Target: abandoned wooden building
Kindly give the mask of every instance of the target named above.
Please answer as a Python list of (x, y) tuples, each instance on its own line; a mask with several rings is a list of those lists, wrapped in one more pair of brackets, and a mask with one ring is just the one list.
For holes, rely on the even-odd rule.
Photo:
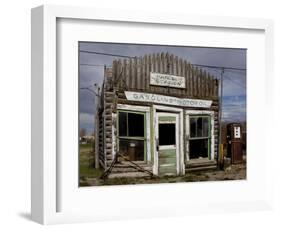
[[(105, 67), (105, 75), (96, 117), (96, 149), (95, 153), (96, 167), (100, 167), (106, 170), (111, 166), (114, 159), (118, 160), (109, 177), (136, 176), (145, 176), (145, 172), (142, 172), (131, 166), (130, 161), (155, 175), (161, 176), (166, 175), (182, 175), (193, 170), (215, 169), (217, 167), (219, 123), (218, 119), (219, 111), (218, 80), (205, 71), (192, 65), (187, 61), (168, 53), (159, 53), (139, 57), (115, 60), (111, 67)], [(127, 160), (117, 159), (116, 154), (120, 154)]]

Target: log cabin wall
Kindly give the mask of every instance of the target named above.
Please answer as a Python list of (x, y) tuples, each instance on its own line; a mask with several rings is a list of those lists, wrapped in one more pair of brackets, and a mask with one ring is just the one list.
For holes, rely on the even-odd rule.
[[(158, 53), (127, 59), (122, 59), (114, 60), (111, 68), (105, 68), (105, 76), (101, 99), (104, 102), (99, 111), (100, 120), (104, 120), (102, 125), (104, 129), (103, 138), (101, 134), (98, 139), (103, 139), (103, 143), (99, 140), (100, 149), (99, 154), (100, 163), (104, 168), (108, 167), (113, 157), (112, 153), (117, 150), (114, 148), (114, 136), (116, 136), (116, 118), (111, 114), (116, 114), (117, 108), (117, 104), (121, 104), (142, 105), (151, 106), (153, 103), (143, 102), (136, 102), (127, 100), (124, 91), (130, 91), (150, 93), (172, 96), (182, 98), (212, 100), (212, 104), (210, 108), (201, 108), (173, 106), (179, 108), (197, 110), (212, 110), (215, 114), (214, 134), (215, 138), (215, 159), (217, 156), (218, 149), (219, 121), (218, 119), (219, 113), (218, 80), (207, 72), (199, 68), (195, 67), (187, 61), (168, 53)], [(181, 76), (185, 78), (186, 88), (174, 88), (163, 86), (150, 85), (150, 73), (152, 72)]]

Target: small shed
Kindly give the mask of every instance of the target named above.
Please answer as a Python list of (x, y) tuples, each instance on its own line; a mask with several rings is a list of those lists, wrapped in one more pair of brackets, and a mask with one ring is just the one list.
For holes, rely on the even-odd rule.
[(129, 165), (133, 162), (138, 166), (158, 176), (171, 175), (182, 175), (189, 171), (195, 170), (212, 169), (216, 168), (218, 152), (219, 113), (218, 80), (207, 72), (194, 66), (187, 61), (168, 53), (157, 53), (133, 58), (114, 60), (111, 67), (105, 67), (105, 75), (96, 117), (96, 167), (102, 167), (105, 171), (110, 167), (117, 154), (122, 156), (112, 171), (111, 177), (144, 176), (144, 173)]

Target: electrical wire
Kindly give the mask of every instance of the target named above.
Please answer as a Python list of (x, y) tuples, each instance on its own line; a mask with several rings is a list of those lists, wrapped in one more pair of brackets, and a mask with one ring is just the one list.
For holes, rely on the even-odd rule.
[[(221, 66), (210, 65), (200, 64), (193, 63), (192, 65), (194, 66), (201, 67), (211, 68), (216, 69), (220, 69), (225, 68), (223, 69), (233, 70), (246, 71), (246, 69), (244, 68), (231, 67)], [(136, 56), (132, 56), (124, 55), (109, 53), (100, 52), (84, 50), (80, 50), (81, 53), (86, 53), (100, 55), (111, 56), (115, 57), (130, 58), (136, 58)]]

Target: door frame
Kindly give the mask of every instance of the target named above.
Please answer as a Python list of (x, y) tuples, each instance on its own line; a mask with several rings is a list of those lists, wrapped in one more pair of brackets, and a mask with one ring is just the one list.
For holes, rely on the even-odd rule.
[[(157, 152), (157, 145), (159, 141), (159, 124), (162, 124), (166, 122), (159, 122), (159, 118), (162, 117), (174, 117), (176, 121), (167, 123), (175, 123), (175, 128), (176, 134), (175, 132), (176, 144), (176, 166), (177, 176), (179, 173), (179, 150), (180, 146), (179, 133), (179, 114), (177, 113), (166, 112), (160, 111), (161, 112), (156, 112), (156, 118), (157, 116), (156, 122), (157, 120), (155, 127), (155, 140), (157, 140), (158, 138), (158, 141), (155, 141), (156, 149), (158, 156), (159, 157), (159, 150), (171, 149), (172, 146), (170, 145), (166, 145), (161, 148), (163, 149), (160, 149), (160, 145), (158, 150)], [(160, 163), (159, 165), (158, 163), (158, 175), (159, 173)]]
[(204, 110), (187, 110), (185, 111), (186, 129), (186, 138), (185, 136), (186, 142), (186, 159), (187, 163), (190, 159), (189, 156), (189, 144), (190, 130), (190, 126), (189, 117), (193, 115), (197, 115), (195, 116), (202, 115), (209, 115), (211, 124), (210, 123), (211, 139), (210, 158), (210, 160), (214, 160), (215, 158), (214, 146), (215, 142), (214, 133), (214, 118), (215, 114), (214, 111)]
[(153, 120), (153, 125), (154, 135), (153, 148), (154, 156), (153, 173), (156, 175), (160, 174), (159, 173), (159, 154), (156, 147), (156, 142), (158, 134), (158, 113), (177, 114), (178, 114), (178, 134), (178, 149), (176, 152), (177, 156), (177, 165), (176, 169), (177, 171), (177, 175), (183, 175), (185, 174), (184, 153), (184, 148), (183, 121), (183, 109), (181, 109), (165, 106), (155, 105), (154, 104), (152, 108)]

